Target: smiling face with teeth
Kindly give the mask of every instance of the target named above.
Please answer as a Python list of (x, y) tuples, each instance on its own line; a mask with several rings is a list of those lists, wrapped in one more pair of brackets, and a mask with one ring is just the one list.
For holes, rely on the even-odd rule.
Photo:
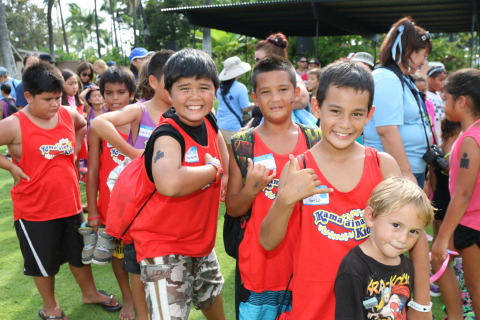
[(212, 80), (204, 78), (196, 79), (194, 76), (189, 78), (181, 78), (173, 84), (170, 93), (173, 106), (178, 116), (182, 122), (190, 126), (198, 126), (202, 124), (204, 117), (210, 113), (213, 107), (213, 103), (216, 96), (216, 91), (215, 86)]
[(368, 92), (364, 91), (358, 91), (353, 88), (330, 86), (327, 91), (325, 99), (320, 107), (316, 99), (312, 99), (312, 107), (314, 115), (321, 119), (321, 127), (323, 136), (322, 141), (338, 149), (345, 149), (351, 146), (360, 135), (364, 127), (372, 117), (375, 108), (368, 109), (369, 101), (370, 97)]

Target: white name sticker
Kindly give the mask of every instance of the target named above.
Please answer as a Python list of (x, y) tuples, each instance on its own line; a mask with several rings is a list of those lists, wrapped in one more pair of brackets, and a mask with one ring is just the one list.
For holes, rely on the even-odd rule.
[(199, 159), (197, 147), (190, 147), (190, 149), (186, 152), (185, 157), (185, 162), (190, 163), (200, 162), (199, 161)]
[(276, 165), (275, 160), (273, 154), (267, 154), (265, 155), (254, 157), (253, 162), (254, 160), (254, 164), (259, 164), (263, 165), (270, 170), (272, 170), (276, 169)]
[[(324, 205), (329, 204), (329, 194), (327, 193), (324, 193), (320, 194), (316, 194), (304, 199), (303, 200), (303, 204), (306, 205)], [(316, 187), (321, 189), (325, 189), (328, 187), (324, 185), (323, 185)]]
[(140, 125), (139, 134), (137, 134), (141, 137), (148, 138), (150, 137), (152, 133), (154, 128), (149, 126), (144, 125)]

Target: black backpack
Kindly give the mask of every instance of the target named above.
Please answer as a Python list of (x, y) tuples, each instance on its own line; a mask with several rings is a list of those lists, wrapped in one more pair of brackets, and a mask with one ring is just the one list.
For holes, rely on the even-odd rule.
[[(246, 226), (251, 214), (251, 208), (246, 214), (240, 217), (232, 217), (226, 212), (224, 216), (223, 237), (225, 250), (228, 255), (238, 260), (238, 249), (240, 244), (243, 239)], [(231, 143), (233, 154), (241, 172), (243, 180), (245, 181), (247, 172), (248, 162), (248, 158), (253, 160), (254, 142), (254, 128), (247, 129), (249, 130), (239, 132), (232, 137)], [(321, 129), (309, 127), (302, 124), (298, 124), (306, 138), (307, 148), (309, 149), (315, 145), (321, 138)]]
[(2, 99), (7, 103), (7, 114), (4, 114), (4, 118), (9, 116), (19, 111), (15, 104), (15, 99), (11, 98), (6, 98)]

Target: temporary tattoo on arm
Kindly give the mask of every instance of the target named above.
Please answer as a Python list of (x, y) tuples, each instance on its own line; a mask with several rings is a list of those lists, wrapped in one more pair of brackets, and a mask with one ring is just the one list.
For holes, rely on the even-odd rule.
[(155, 163), (160, 159), (164, 157), (164, 152), (160, 150), (158, 150), (156, 154), (154, 159), (154, 163)]
[(256, 189), (259, 185), (259, 183), (257, 180), (254, 184), (254, 186)]
[(469, 154), (465, 153), (464, 152), (463, 157), (460, 161), (460, 168), (470, 169), (469, 168), (470, 158), (469, 160), (468, 155)]

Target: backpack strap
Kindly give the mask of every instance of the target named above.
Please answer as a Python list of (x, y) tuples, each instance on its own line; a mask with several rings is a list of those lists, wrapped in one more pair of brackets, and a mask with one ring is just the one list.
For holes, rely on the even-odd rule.
[(248, 158), (253, 160), (254, 152), (254, 127), (244, 131), (239, 132), (232, 137), (231, 140), (232, 151), (238, 166), (240, 169), (243, 179), (245, 183), (248, 165)]
[(322, 137), (322, 133), (320, 129), (318, 128), (307, 126), (303, 124), (296, 124), (298, 125), (305, 136), (307, 144), (307, 148), (309, 149), (313, 147), (314, 145), (320, 141)]

